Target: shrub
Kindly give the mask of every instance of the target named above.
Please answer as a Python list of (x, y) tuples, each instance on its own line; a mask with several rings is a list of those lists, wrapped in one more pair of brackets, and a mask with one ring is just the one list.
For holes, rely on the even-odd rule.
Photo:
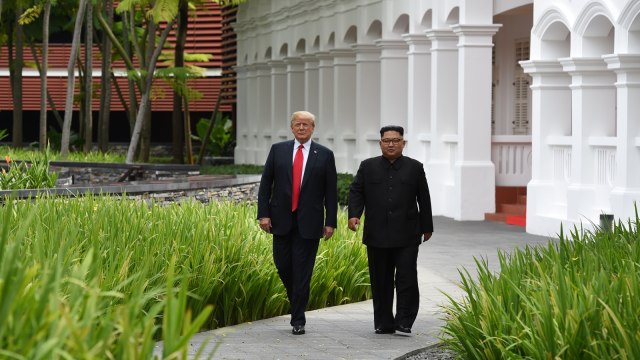
[(0, 190), (11, 190), (30, 189), (49, 188), (54, 187), (57, 179), (57, 173), (49, 171), (49, 150), (41, 153), (36, 153), (29, 162), (22, 161), (18, 162), (12, 160), (10, 156), (5, 157), (8, 167), (8, 171), (3, 168), (0, 173)]
[[(0, 358), (85, 358), (150, 359), (154, 342), (162, 337), (167, 351), (189, 348), (188, 338), (196, 331), (286, 314), (288, 309), (285, 291), (273, 264), (271, 236), (259, 230), (255, 220), (256, 205), (213, 202), (205, 205), (194, 201), (167, 205), (98, 196), (89, 196), (75, 199), (38, 197), (29, 201), (6, 201), (0, 212), (0, 349)], [(331, 241), (321, 241), (311, 286), (310, 309), (370, 299), (369, 281), (365, 248), (346, 225), (346, 215), (340, 214), (338, 227)]]
[(476, 281), (467, 271), (461, 272), (464, 297), (461, 302), (449, 297), (450, 303), (444, 308), (447, 315), (443, 340), (464, 358), (483, 359), (525, 358), (530, 359), (585, 359), (640, 358), (640, 343), (636, 340), (640, 331), (640, 256), (640, 235), (637, 228), (639, 221), (637, 211), (635, 220), (616, 224), (612, 231), (598, 229), (591, 231), (575, 228), (568, 237), (561, 230), (559, 242), (550, 242), (546, 247), (537, 247), (514, 251), (511, 255), (500, 253), (500, 273), (495, 274), (489, 270), (486, 261), (476, 260), (479, 269)]

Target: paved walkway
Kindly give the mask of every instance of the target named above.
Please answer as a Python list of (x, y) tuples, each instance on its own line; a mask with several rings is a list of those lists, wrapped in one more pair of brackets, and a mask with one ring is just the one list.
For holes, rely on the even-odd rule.
[(458, 270), (464, 267), (473, 275), (476, 267), (474, 257), (488, 259), (490, 268), (498, 271), (497, 248), (506, 251), (527, 245), (546, 244), (549, 238), (526, 234), (522, 228), (493, 222), (459, 222), (445, 217), (435, 217), (435, 232), (431, 240), (421, 246), (418, 261), (418, 267), (421, 297), (420, 311), (413, 328), (413, 336), (407, 337), (396, 335), (375, 335), (373, 329), (372, 301), (367, 301), (307, 312), (306, 335), (292, 336), (288, 315), (214, 330), (197, 334), (192, 340), (193, 354), (207, 338), (212, 340), (206, 347), (205, 356), (212, 355), (214, 359), (394, 359), (416, 350), (439, 342), (437, 337), (443, 322), (439, 306), (447, 301), (441, 291), (459, 298), (462, 293), (456, 285), (460, 278)]

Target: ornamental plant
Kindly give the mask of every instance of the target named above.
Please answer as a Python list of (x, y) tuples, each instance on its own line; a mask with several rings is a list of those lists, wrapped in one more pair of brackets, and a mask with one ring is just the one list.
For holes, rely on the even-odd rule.
[(640, 276), (640, 234), (638, 230), (639, 218), (636, 208), (636, 216), (625, 223), (619, 221), (612, 230), (595, 227), (594, 231), (576, 227), (568, 235), (561, 230), (558, 242), (549, 242), (546, 247), (527, 247), (508, 254), (499, 253), (500, 270), (497, 274), (490, 270), (486, 261), (476, 260), (479, 270), (476, 278), (465, 271), (461, 271), (462, 281), (460, 285), (464, 293), (462, 301), (449, 297), (450, 303), (444, 307), (446, 314), (443, 341), (463, 359), (636, 359), (640, 358)]
[(34, 153), (30, 162), (20, 161), (15, 161), (9, 156), (5, 156), (5, 161), (7, 164), (8, 170), (3, 167), (0, 173), (0, 190), (15, 190), (28, 189), (49, 188), (54, 187), (57, 179), (57, 173), (49, 171), (49, 150), (39, 153)]

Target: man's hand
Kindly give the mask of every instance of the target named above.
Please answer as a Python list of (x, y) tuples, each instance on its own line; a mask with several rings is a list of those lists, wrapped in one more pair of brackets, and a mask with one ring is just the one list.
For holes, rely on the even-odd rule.
[(431, 232), (428, 232), (423, 234), (423, 242), (426, 242), (431, 238), (432, 234)]
[(360, 222), (360, 219), (355, 217), (348, 219), (348, 228), (353, 231), (357, 231), (358, 226)]
[(332, 236), (334, 232), (334, 228), (329, 226), (325, 226), (324, 229), (324, 238), (325, 240), (329, 240)]
[(271, 229), (272, 227), (270, 218), (260, 218), (259, 221), (259, 225), (262, 230), (268, 233), (271, 233)]

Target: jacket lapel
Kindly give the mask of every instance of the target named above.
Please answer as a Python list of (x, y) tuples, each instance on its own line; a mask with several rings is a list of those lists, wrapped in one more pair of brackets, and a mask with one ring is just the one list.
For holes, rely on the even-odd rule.
[(285, 147), (286, 150), (284, 155), (286, 156), (286, 162), (288, 163), (290, 171), (287, 172), (287, 178), (290, 185), (289, 187), (290, 189), (293, 182), (292, 183), (293, 163), (293, 147), (295, 143), (295, 141), (291, 139)]
[(314, 142), (311, 142), (311, 145), (309, 151), (308, 157), (305, 168), (303, 176), (303, 178), (301, 186), (301, 190), (303, 189), (308, 182), (314, 167), (314, 165), (318, 157), (317, 148)]

